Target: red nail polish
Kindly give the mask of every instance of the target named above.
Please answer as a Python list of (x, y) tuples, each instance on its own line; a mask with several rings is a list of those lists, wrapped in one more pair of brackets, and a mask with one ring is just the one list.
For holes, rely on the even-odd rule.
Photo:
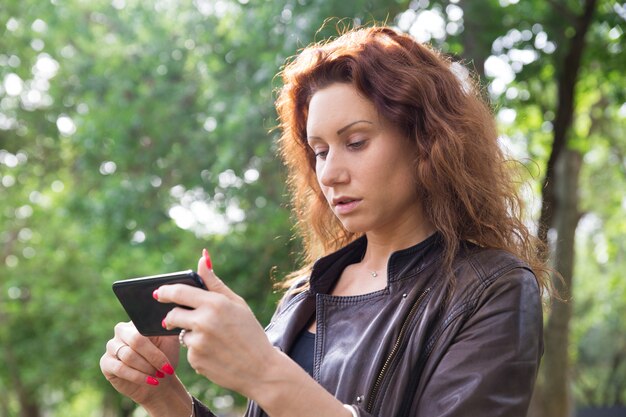
[(166, 326), (165, 318), (164, 318), (161, 323), (162, 327), (165, 329), (167, 329), (167, 324)]
[(174, 374), (174, 369), (169, 363), (165, 363), (167, 364), (163, 365), (161, 369), (167, 374), (171, 375)]
[(164, 378), (165, 376), (166, 375), (162, 372), (158, 370), (156, 372), (156, 377), (159, 378)]
[(150, 384), (151, 385), (155, 385), (153, 386), (159, 385), (159, 381), (155, 378), (151, 376), (147, 376), (149, 377), (146, 377), (146, 383)]
[(153, 298), (156, 300), (158, 300), (158, 289), (155, 289), (152, 294)]
[(212, 269), (212, 264), (208, 251), (205, 249), (203, 249), (203, 256), (205, 260), (206, 265), (208, 269)]

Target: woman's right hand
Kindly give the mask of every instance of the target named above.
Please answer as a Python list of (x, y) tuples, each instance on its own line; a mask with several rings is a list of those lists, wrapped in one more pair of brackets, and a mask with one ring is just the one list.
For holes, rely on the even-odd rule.
[[(117, 391), (143, 406), (149, 406), (152, 401), (165, 399), (169, 390), (174, 395), (174, 391), (180, 392), (180, 382), (174, 375), (174, 369), (178, 363), (180, 346), (176, 336), (147, 337), (140, 334), (131, 321), (115, 325), (114, 337), (107, 342), (106, 351), (100, 360), (100, 366), (104, 375)], [(173, 385), (179, 388), (172, 390)]]

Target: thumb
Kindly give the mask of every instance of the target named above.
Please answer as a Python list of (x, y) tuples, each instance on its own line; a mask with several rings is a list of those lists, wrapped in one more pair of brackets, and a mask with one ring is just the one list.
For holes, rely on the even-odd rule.
[(209, 291), (221, 294), (234, 301), (238, 301), (242, 299), (228, 287), (213, 271), (210, 257), (206, 249), (203, 250), (203, 255), (198, 262), (198, 273)]

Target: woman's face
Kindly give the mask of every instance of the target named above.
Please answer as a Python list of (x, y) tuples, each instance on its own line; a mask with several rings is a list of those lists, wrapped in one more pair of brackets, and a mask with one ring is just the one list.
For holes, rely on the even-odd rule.
[(358, 93), (351, 84), (335, 83), (315, 93), (310, 100), (307, 124), (307, 139), (316, 156), (316, 173), (319, 184), (325, 197), (334, 213), (348, 231), (380, 234), (392, 236), (399, 232), (405, 233), (423, 226), (421, 205), (417, 197), (413, 168), (415, 153), (414, 146), (393, 126), (379, 115), (373, 103)]

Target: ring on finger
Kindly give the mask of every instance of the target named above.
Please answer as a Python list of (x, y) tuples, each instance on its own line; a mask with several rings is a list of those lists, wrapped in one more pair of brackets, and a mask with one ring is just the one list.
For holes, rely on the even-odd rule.
[(128, 346), (127, 344), (121, 344), (121, 345), (117, 347), (114, 354), (115, 358), (121, 361), (121, 358), (119, 357), (119, 353), (122, 348)]
[(186, 335), (187, 331), (186, 329), (182, 329), (178, 336), (179, 344), (184, 347), (187, 348), (187, 346), (185, 342), (184, 341), (184, 336)]

